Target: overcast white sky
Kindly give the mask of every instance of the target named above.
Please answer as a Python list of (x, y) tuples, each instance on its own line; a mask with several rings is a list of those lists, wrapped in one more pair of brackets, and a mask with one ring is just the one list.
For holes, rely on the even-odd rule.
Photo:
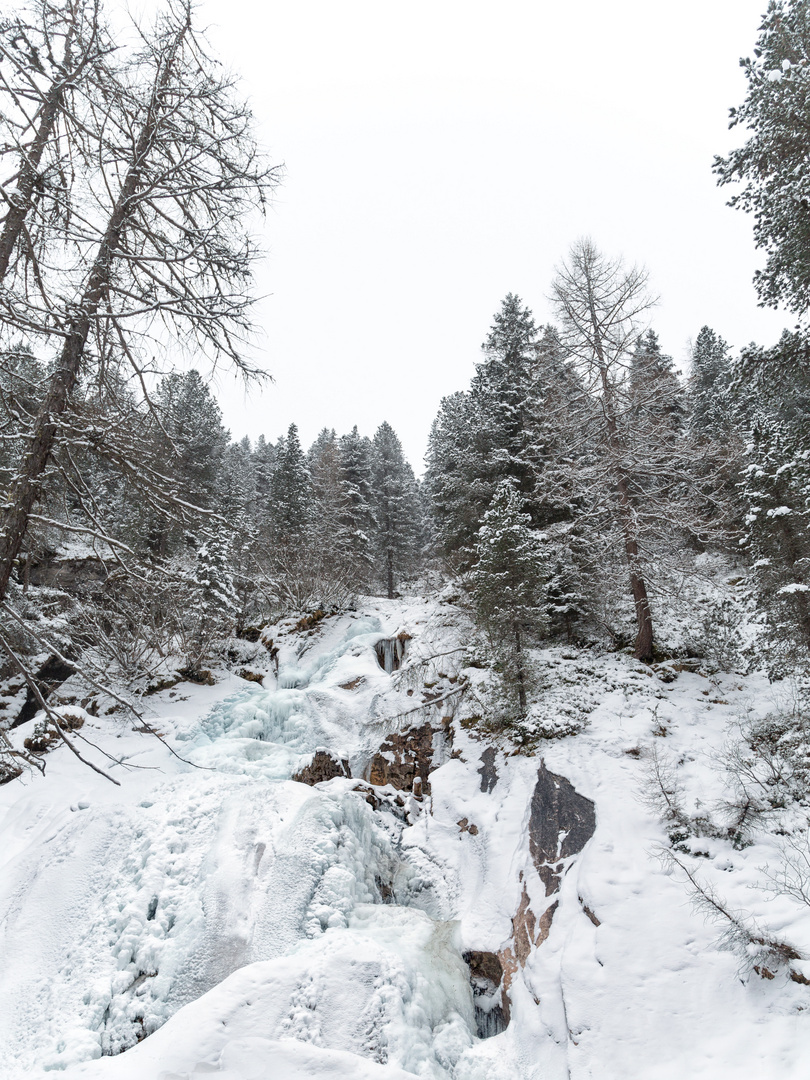
[(263, 360), (276, 381), (263, 394), (246, 396), (228, 376), (217, 389), (232, 434), (275, 437), (295, 420), (307, 445), (324, 425), (345, 432), (355, 423), (368, 435), (385, 419), (395, 427), (419, 473), (430, 427), (443, 395), (466, 387), (493, 315), (507, 291), (517, 292), (544, 322), (554, 265), (578, 236), (589, 234), (606, 253), (647, 265), (661, 302), (652, 320), (666, 350), (683, 365), (689, 340), (707, 322), (737, 348), (753, 339), (769, 345), (793, 319), (757, 308), (751, 278), (760, 257), (753, 248), (750, 219), (724, 206), (729, 192), (716, 188), (710, 162), (740, 138), (727, 130), (728, 109), (743, 99), (745, 82), (737, 60), (752, 50), (765, 0), (683, 0), (670, 5), (643, 0), (409, 0), (408, 4), (374, 0), (203, 0), (202, 12), (223, 62), (241, 73), (271, 157), (287, 169), (265, 227), (268, 257), (260, 275)]

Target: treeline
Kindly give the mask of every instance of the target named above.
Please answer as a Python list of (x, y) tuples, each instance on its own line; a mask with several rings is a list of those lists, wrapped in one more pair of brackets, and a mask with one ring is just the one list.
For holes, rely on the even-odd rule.
[[(99, 419), (98, 444), (88, 453), (83, 439), (64, 439), (58, 445), (18, 562), (12, 589), (14, 599), (27, 595), (30, 579), (43, 580), (43, 567), (88, 557), (98, 559), (105, 569), (80, 583), (82, 633), (103, 649), (113, 647), (123, 674), (131, 675), (163, 653), (178, 652), (190, 668), (202, 666), (230, 634), (240, 634), (286, 612), (345, 607), (360, 592), (381, 592), (389, 596), (422, 566), (428, 535), (422, 494), (394, 429), (384, 422), (372, 437), (324, 429), (305, 452), (294, 423), (280, 439), (232, 442), (212, 393), (196, 370), (165, 376), (147, 401), (130, 394), (126, 418), (131, 440), (131, 457), (110, 459), (96, 451), (103, 440), (104, 402), (91, 392), (75, 394), (76, 408)], [(38, 411), (48, 374), (28, 353), (6, 355), (0, 373), (0, 485), (5, 486), (20, 469), (26, 444), (18, 418)], [(116, 446), (124, 440), (121, 403), (127, 391), (117, 388)]]
[[(24, 670), (26, 656), (55, 649), (125, 676), (154, 670), (178, 655), (193, 672), (229, 640), (281, 612), (342, 605), (365, 589), (391, 595), (431, 561), (469, 587), (474, 609), (500, 652), (498, 664), (515, 674), (517, 709), (527, 707), (525, 646), (545, 634), (586, 641), (609, 639), (647, 662), (658, 655), (660, 614), (702, 551), (725, 551), (751, 565), (769, 665), (774, 672), (806, 666), (810, 643), (810, 344), (806, 327), (810, 278), (800, 237), (810, 235), (810, 210), (796, 185), (806, 172), (808, 65), (789, 58), (810, 53), (806, 5), (778, 0), (762, 27), (756, 60), (747, 62), (749, 97), (736, 115), (754, 132), (746, 146), (715, 165), (721, 182), (743, 181), (738, 204), (756, 214), (757, 239), (769, 257), (757, 283), (763, 303), (786, 302), (805, 323), (771, 348), (747, 347), (737, 356), (707, 327), (695, 339), (688, 379), (683, 380), (647, 325), (650, 303), (644, 272), (603, 256), (589, 240), (575, 244), (552, 284), (555, 324), (540, 328), (520, 299), (510, 294), (497, 314), (470, 388), (445, 398), (431, 434), (425, 482), (418, 485), (391, 427), (384, 423), (372, 439), (325, 430), (305, 452), (294, 426), (278, 441), (232, 444), (203, 378), (174, 371), (171, 358), (183, 346), (198, 360), (255, 374), (243, 345), (251, 331), (249, 290), (256, 253), (245, 226), (278, 180), (255, 146), (249, 110), (212, 58), (189, 3), (170, 6), (128, 46), (117, 47), (96, 3), (33, 0), (0, 24), (0, 121), (9, 168), (0, 180), (0, 644), (8, 671)], [(47, 563), (70, 549), (96, 558), (79, 605), (48, 577)]]
[(693, 342), (688, 378), (683, 378), (642, 319), (650, 304), (643, 273), (605, 258), (588, 240), (575, 245), (553, 284), (559, 323), (538, 328), (530, 310), (510, 293), (495, 318), (469, 389), (445, 398), (431, 432), (426, 479), (439, 549), (455, 573), (468, 576), (479, 617), (491, 631), (501, 669), (512, 673), (517, 706), (525, 712), (526, 644), (548, 635), (588, 641), (607, 636), (645, 661), (661, 657), (655, 631), (658, 615), (674, 606), (687, 574), (692, 578), (691, 598), (701, 592), (695, 557), (708, 550), (749, 566), (764, 632), (757, 653), (774, 673), (797, 670), (810, 656), (810, 341), (802, 331), (787, 332), (771, 350), (749, 345), (735, 358), (721, 336), (705, 326)]

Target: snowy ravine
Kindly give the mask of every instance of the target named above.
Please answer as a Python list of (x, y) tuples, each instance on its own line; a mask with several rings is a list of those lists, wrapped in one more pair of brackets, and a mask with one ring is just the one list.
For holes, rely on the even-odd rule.
[[(772, 704), (764, 679), (682, 673), (668, 684), (623, 656), (587, 657), (587, 687), (575, 652), (545, 649), (541, 660), (558, 681), (550, 702), (580, 695), (591, 715), (581, 734), (543, 744), (542, 757), (524, 755), (450, 716), (466, 631), (462, 615), (446, 601), (368, 601), (360, 610), (300, 629), (278, 629), (278, 679), (268, 658), (264, 687), (229, 675), (212, 688), (182, 683), (145, 700), (167, 746), (112, 717), (87, 719), (82, 734), (135, 769), (112, 765), (120, 789), (81, 765), (64, 747), (49, 753), (46, 777), (26, 775), (0, 788), (0, 1076), (11, 1078), (62, 1069), (64, 1077), (120, 1080), (187, 1080), (206, 1073), (232, 1080), (422, 1077), (451, 1080), (575, 1080), (806, 1077), (810, 1050), (810, 986), (739, 972), (739, 960), (718, 945), (719, 929), (692, 910), (682, 879), (653, 856), (666, 832), (638, 795), (652, 746), (663, 748), (699, 799), (734, 716)], [(754, 887), (770, 853), (763, 844), (739, 852), (716, 842), (701, 860), (717, 889), (729, 878), (729, 903), (749, 911), (810, 956), (810, 917)], [(421, 798), (379, 782), (397, 744), (386, 740), (428, 723), (429, 791)], [(332, 756), (338, 776), (313, 784), (294, 780), (320, 750)], [(407, 645), (401, 672), (387, 674), (374, 647), (401, 634)], [(418, 712), (420, 701), (447, 692), (447, 706)], [(448, 657), (425, 667), (419, 661), (438, 653)]]

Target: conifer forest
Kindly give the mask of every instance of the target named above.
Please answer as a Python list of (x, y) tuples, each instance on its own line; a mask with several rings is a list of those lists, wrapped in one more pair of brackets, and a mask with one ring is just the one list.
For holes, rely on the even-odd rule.
[[(695, 325), (684, 359), (661, 337), (651, 270), (583, 235), (558, 254), (543, 308), (511, 291), (480, 313), (480, 346), (469, 381), (437, 402), (424, 461), (409, 461), (392, 423), (302, 437), (310, 418), (277, 425), (257, 334), (257, 267), (286, 176), (258, 138), (258, 119), (191, 0), (167, 0), (139, 20), (98, 0), (20, 0), (0, 15), (0, 1077), (180, 1080), (215, 1072), (225, 1079), (492, 1080), (801, 1080), (810, 1047), (810, 0), (769, 0), (742, 67), (744, 98), (728, 103), (735, 148), (714, 158), (713, 179), (757, 251), (756, 301), (791, 323), (777, 340), (730, 346), (717, 326)], [(223, 372), (264, 393), (264, 435), (234, 439), (217, 398)]]

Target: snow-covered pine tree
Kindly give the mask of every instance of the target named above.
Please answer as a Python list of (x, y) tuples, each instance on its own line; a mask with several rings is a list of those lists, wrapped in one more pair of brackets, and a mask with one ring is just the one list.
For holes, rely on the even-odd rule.
[(246, 436), (239, 443), (230, 443), (223, 458), (218, 484), (217, 506), (220, 513), (229, 521), (234, 521), (237, 515), (253, 516), (256, 500), (256, 479), (254, 469), (254, 459), (250, 439)]
[(478, 619), (492, 641), (497, 660), (502, 670), (508, 710), (518, 721), (527, 715), (530, 671), (525, 652), (527, 641), (543, 633), (547, 626), (546, 605), (546, 583), (549, 577), (549, 569), (537, 534), (532, 531), (529, 515), (522, 511), (522, 500), (511, 481), (505, 479), (498, 487), (478, 533), (475, 550), (477, 560), (471, 578), (474, 603)]
[(697, 439), (722, 439), (728, 436), (734, 425), (734, 404), (731, 395), (732, 367), (727, 343), (708, 326), (703, 326), (695, 339), (691, 352), (691, 368), (688, 386), (688, 395), (690, 410), (690, 426)]
[(291, 543), (303, 541), (312, 522), (314, 510), (314, 497), (311, 475), (300, 443), (297, 426), (292, 422), (285, 437), (279, 440), (275, 456), (275, 465), (270, 487), (270, 506), (271, 526), (274, 534), (280, 542)]
[(210, 390), (195, 368), (185, 373), (172, 373), (161, 381), (155, 400), (163, 430), (155, 430), (162, 460), (168, 475), (176, 478), (186, 497), (204, 507), (210, 507), (214, 503), (224, 458), (230, 443), (229, 433), (222, 424), (222, 413)]
[(340, 463), (340, 480), (342, 491), (341, 525), (348, 535), (358, 575), (358, 581), (362, 586), (368, 582), (373, 561), (372, 540), (375, 530), (375, 523), (372, 505), (372, 444), (368, 437), (360, 436), (356, 424), (350, 433), (341, 436), (339, 441)]
[(682, 433), (687, 411), (684, 390), (671, 357), (663, 353), (657, 334), (649, 328), (638, 340), (630, 358), (628, 391), (630, 399), (631, 418), (642, 427), (652, 424), (658, 429), (659, 435), (678, 436)]
[(537, 528), (571, 517), (570, 494), (547, 466), (565, 452), (561, 444), (564, 419), (574, 397), (582, 398), (582, 388), (565, 360), (555, 331), (550, 326), (538, 331), (531, 311), (511, 292), (504, 300), (482, 347), (484, 357), (477, 367), (469, 393), (458, 393), (445, 398), (432, 428), (427, 458), (426, 486), (431, 502), (439, 542), (445, 555), (456, 555), (462, 567), (471, 563), (478, 528), (501, 480), (511, 479), (524, 500), (524, 506)]
[(307, 463), (312, 481), (316, 527), (323, 531), (324, 541), (337, 550), (347, 551), (346, 538), (343, 534), (344, 493), (341, 482), (341, 454), (335, 430), (323, 428), (307, 453)]
[(376, 573), (389, 598), (393, 598), (397, 583), (416, 570), (420, 562), (422, 543), (422, 506), (412, 469), (405, 460), (400, 441), (390, 424), (383, 422), (372, 439), (371, 472), (371, 500), (375, 524), (373, 547)]
[(231, 556), (231, 538), (225, 523), (215, 521), (207, 528), (205, 537), (196, 550), (189, 591), (182, 601), (183, 607), (180, 617), (186, 631), (183, 637), (186, 666), (190, 672), (197, 672), (216, 649), (216, 643), (229, 633), (235, 624), (240, 605), (233, 578)]
[(773, 666), (781, 673), (798, 660), (806, 668), (810, 662), (810, 446), (807, 437), (797, 438), (787, 425), (763, 420), (755, 430), (747, 455), (749, 463), (745, 472), (744, 495), (747, 510), (745, 541), (754, 563), (760, 609), (765, 612)]
[(275, 468), (276, 448), (273, 444), (267, 441), (264, 435), (259, 435), (253, 453), (253, 471), (255, 479), (256, 501), (255, 513), (258, 521), (266, 521), (270, 512), (271, 501), (272, 479)]
[(766, 251), (766, 266), (755, 273), (754, 282), (761, 302), (772, 307), (783, 304), (804, 317), (810, 307), (810, 168), (810, 3), (806, 0), (770, 0), (753, 54), (741, 61), (748, 84), (745, 102), (730, 112), (732, 127), (738, 126), (751, 132), (746, 142), (724, 158), (716, 157), (714, 168), (720, 185), (742, 182), (742, 190), (731, 198), (729, 205), (753, 214), (753, 227), (756, 246)]
[(234, 587), (230, 561), (231, 540), (226, 527), (220, 523), (210, 529), (208, 534), (197, 550), (195, 556), (194, 581), (198, 601), (204, 613), (211, 617), (231, 617), (234, 613), (238, 603)]
[[(229, 433), (223, 426), (219, 406), (197, 370), (184, 373), (173, 373), (161, 380), (154, 400), (157, 417), (150, 417), (149, 427), (154, 441), (154, 459), (160, 471), (175, 491), (181, 492), (184, 502), (206, 509), (215, 509), (224, 459), (229, 447)], [(173, 554), (189, 524), (165, 513), (157, 513), (152, 518), (150, 547), (160, 559)]]
[(531, 310), (515, 294), (509, 293), (503, 301), (482, 347), (484, 358), (478, 365), (471, 384), (470, 395), (477, 417), (476, 445), (478, 461), (479, 498), (486, 486), (485, 506), (489, 504), (493, 494), (503, 479), (510, 479), (515, 490), (528, 500), (535, 486), (535, 464), (533, 451), (536, 433), (537, 395), (535, 364), (538, 333)]
[(430, 501), (431, 512), (440, 548), (446, 557), (460, 556), (461, 565), (468, 564), (471, 559), (475, 536), (487, 504), (488, 485), (483, 476), (483, 463), (478, 444), (479, 418), (475, 403), (468, 392), (456, 392), (442, 399), (439, 412), (433, 422), (429, 438), (425, 482)]

